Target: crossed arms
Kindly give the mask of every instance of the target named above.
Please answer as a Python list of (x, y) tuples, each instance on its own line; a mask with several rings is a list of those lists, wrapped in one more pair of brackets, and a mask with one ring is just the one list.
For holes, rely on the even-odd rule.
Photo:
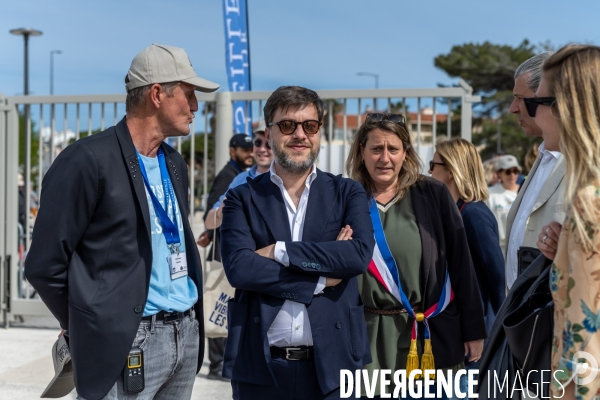
[[(229, 281), (235, 288), (265, 294), (280, 298), (282, 292), (297, 293), (299, 297), (295, 301), (309, 305), (320, 277), (340, 279), (349, 279), (365, 272), (372, 257), (374, 242), (372, 226), (368, 212), (367, 199), (363, 189), (357, 183), (352, 185), (345, 199), (343, 218), (340, 223), (340, 227), (348, 225), (352, 227), (352, 240), (337, 240), (333, 237), (330, 241), (316, 242), (284, 242), (290, 263), (287, 267), (271, 258), (260, 255), (255, 251), (272, 252), (268, 246), (276, 243), (265, 243), (257, 245), (245, 211), (255, 207), (250, 198), (250, 188), (244, 185), (229, 191), (225, 204), (221, 229), (222, 237), (221, 246), (223, 265)], [(306, 264), (319, 264), (319, 270)], [(279, 222), (287, 224), (288, 220)]]

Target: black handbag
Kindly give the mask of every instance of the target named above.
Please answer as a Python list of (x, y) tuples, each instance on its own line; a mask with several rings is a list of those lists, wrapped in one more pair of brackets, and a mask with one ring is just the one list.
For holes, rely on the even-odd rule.
[(537, 257), (541, 255), (541, 251), (538, 248), (522, 246), (517, 250), (518, 262), (518, 276), (522, 275), (522, 274)]
[(531, 286), (528, 291), (528, 295), (520, 305), (505, 316), (503, 323), (503, 327), (509, 347), (520, 373), (523, 384), (528, 383), (530, 391), (537, 392), (540, 387), (542, 392), (537, 395), (548, 398), (551, 364), (551, 347), (553, 332), (553, 301), (549, 286), (549, 274), (551, 266), (547, 266)]
[[(544, 302), (544, 294), (548, 287), (549, 266), (553, 263), (542, 255), (532, 262), (516, 280), (497, 314), (496, 319), (492, 327), (480, 361), (478, 385), (479, 398), (509, 399), (512, 392), (505, 386), (503, 391), (494, 383), (497, 376), (501, 382), (506, 376), (511, 385), (520, 374), (522, 385), (526, 384), (527, 376), (523, 371), (534, 369), (532, 362), (538, 362), (540, 355), (547, 354), (546, 358), (541, 359), (543, 366), (538, 369), (550, 370), (549, 358), (551, 353), (552, 321), (548, 324), (546, 318), (548, 310), (552, 318), (552, 307)], [(530, 375), (530, 391), (548, 396), (548, 385), (542, 388), (542, 393), (532, 384), (550, 380), (547, 370), (543, 377)], [(535, 315), (540, 314), (537, 305), (543, 305), (544, 312), (538, 319), (537, 325)], [(508, 321), (509, 335), (505, 330), (505, 322), (512, 313), (516, 313)], [(521, 342), (527, 347), (524, 357)], [(526, 355), (531, 344), (529, 360)], [(507, 339), (510, 334), (512, 346)], [(520, 392), (515, 392), (513, 396), (517, 396)]]

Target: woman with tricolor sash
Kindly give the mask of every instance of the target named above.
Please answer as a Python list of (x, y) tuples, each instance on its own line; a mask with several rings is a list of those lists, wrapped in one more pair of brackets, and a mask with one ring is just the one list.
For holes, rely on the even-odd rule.
[(371, 375), (373, 370), (388, 369), (395, 371), (405, 369), (408, 377), (414, 369), (433, 369), (450, 370), (455, 373), (464, 368), (465, 354), (472, 361), (480, 358), (486, 333), (482, 304), (460, 213), (446, 186), (440, 182), (421, 175), (422, 164), (411, 143), (411, 134), (406, 126), (403, 115), (375, 113), (369, 115), (354, 137), (346, 166), (349, 176), (361, 183), (367, 193), (376, 242), (373, 258), (366, 273), (359, 278), (359, 288), (365, 307), (365, 316), (373, 362), (365, 367)]

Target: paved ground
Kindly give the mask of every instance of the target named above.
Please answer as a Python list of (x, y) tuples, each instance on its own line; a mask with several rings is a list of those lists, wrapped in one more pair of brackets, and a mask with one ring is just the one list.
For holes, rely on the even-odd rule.
[[(8, 330), (0, 328), (0, 398), (14, 400), (30, 400), (38, 398), (54, 375), (51, 353), (51, 348), (60, 331), (57, 321), (50, 317), (41, 317), (39, 318), (27, 319), (22, 323), (16, 325), (33, 327), (12, 327)], [(196, 378), (192, 400), (220, 400), (231, 399), (231, 388), (230, 383), (205, 379), (208, 369), (208, 361), (206, 357), (200, 372)], [(76, 399), (75, 391), (64, 399)]]

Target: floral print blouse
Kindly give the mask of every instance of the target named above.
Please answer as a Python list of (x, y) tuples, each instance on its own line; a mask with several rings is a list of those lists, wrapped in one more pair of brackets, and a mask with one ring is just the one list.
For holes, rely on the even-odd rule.
[[(556, 257), (550, 273), (550, 288), (554, 301), (554, 330), (552, 348), (552, 376), (559, 380), (551, 379), (552, 394), (556, 397), (563, 397), (563, 390), (571, 381), (575, 382), (575, 399), (600, 399), (600, 241), (600, 185), (587, 186), (581, 195), (581, 201), (591, 205), (599, 216), (593, 221), (585, 221), (587, 235), (593, 242), (593, 250), (584, 250), (577, 232), (574, 230), (575, 222), (568, 211), (560, 237)], [(577, 376), (573, 373), (578, 370), (582, 373)]]

